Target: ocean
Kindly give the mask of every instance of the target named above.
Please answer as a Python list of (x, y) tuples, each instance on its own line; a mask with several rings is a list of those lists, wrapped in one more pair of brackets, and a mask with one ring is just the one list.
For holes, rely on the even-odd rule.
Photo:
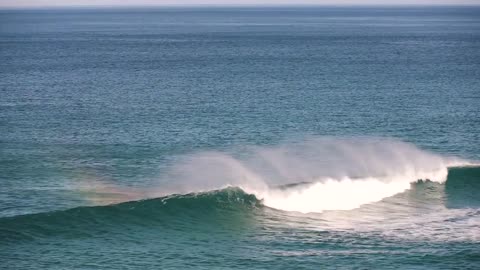
[(205, 7), (34, 9), (0, 10), (0, 269), (480, 269), (480, 7), (285, 7)]

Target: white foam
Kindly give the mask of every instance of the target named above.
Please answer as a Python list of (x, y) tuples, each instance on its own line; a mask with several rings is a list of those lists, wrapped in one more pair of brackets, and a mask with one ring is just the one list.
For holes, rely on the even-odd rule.
[(308, 184), (286, 189), (279, 189), (271, 188), (264, 190), (251, 190), (245, 188), (246, 192), (251, 193), (262, 199), (265, 205), (274, 208), (287, 211), (293, 211), (305, 213), (312, 212), (321, 212), (327, 210), (349, 210), (357, 208), (364, 204), (376, 202), (406, 190), (410, 188), (410, 183), (418, 179), (435, 179), (439, 181), (445, 181), (448, 171), (442, 169), (431, 173), (409, 174), (376, 178), (371, 177), (356, 179), (345, 177), (341, 179), (324, 179)]

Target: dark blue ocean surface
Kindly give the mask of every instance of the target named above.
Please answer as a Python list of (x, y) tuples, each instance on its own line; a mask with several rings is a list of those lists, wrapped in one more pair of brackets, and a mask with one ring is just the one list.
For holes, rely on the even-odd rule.
[(0, 10), (0, 268), (7, 269), (478, 269), (480, 265), (480, 170), (477, 166), (480, 159), (480, 7), (343, 7), (203, 8)]

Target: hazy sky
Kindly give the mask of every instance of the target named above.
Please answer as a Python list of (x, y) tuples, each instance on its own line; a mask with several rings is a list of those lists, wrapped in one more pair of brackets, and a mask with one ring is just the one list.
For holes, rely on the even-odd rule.
[(382, 0), (297, 0), (0, 0), (0, 7), (37, 7), (60, 6), (131, 6), (154, 5), (162, 6), (163, 5), (260, 5), (272, 5), (277, 4), (281, 5), (290, 4), (308, 4), (331, 5), (361, 5), (365, 4), (370, 5), (374, 4), (389, 5), (400, 5), (398, 4), (408, 5), (480, 5), (480, 0)]

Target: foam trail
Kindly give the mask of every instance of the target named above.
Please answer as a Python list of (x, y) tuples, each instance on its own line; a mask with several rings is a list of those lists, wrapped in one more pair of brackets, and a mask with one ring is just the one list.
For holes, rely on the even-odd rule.
[[(470, 165), (466, 161), (456, 158), (440, 156), (420, 149), (411, 144), (394, 140), (377, 138), (343, 139), (322, 137), (287, 143), (278, 146), (262, 147), (248, 147), (234, 153), (204, 152), (186, 156), (172, 167), (162, 178), (158, 187), (143, 191), (137, 191), (139, 197), (158, 197), (178, 193), (203, 192), (233, 186), (242, 188), (245, 192), (253, 194), (267, 206), (282, 210), (304, 212), (321, 212), (327, 210), (347, 210), (357, 208), (364, 204), (379, 201), (409, 188), (411, 183), (421, 179), (442, 182), (447, 180), (448, 167), (455, 166)], [(132, 199), (132, 191), (127, 194)]]

